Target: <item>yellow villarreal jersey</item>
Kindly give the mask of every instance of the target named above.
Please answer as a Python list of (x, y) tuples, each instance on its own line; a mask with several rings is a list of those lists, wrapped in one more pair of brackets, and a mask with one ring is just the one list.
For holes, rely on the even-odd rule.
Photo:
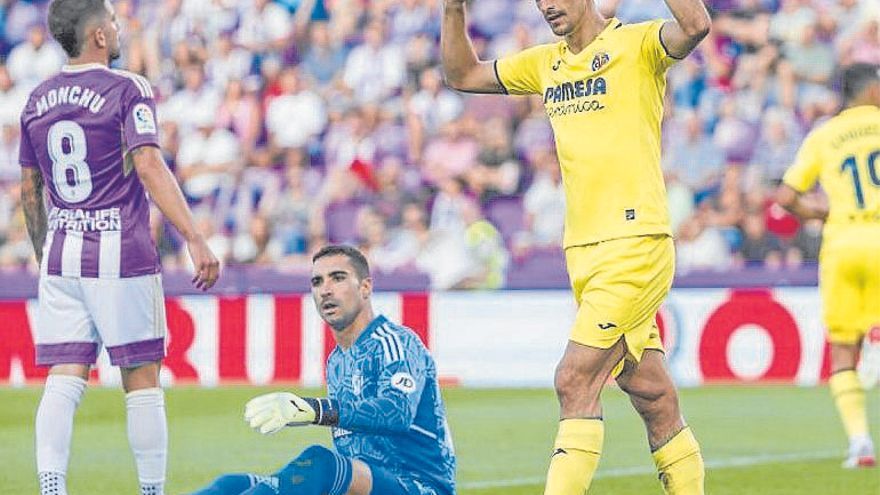
[(668, 55), (660, 39), (661, 20), (630, 25), (612, 19), (594, 41), (577, 54), (570, 53), (565, 42), (536, 46), (495, 62), (499, 80), (510, 94), (540, 94), (554, 131), (566, 195), (566, 210), (564, 247), (588, 244), (611, 239), (652, 234), (671, 234), (665, 190), (660, 165), (660, 124), (662, 119), (666, 72), (675, 60)]
[(873, 106), (861, 106), (848, 109), (813, 130), (804, 140), (794, 163), (783, 178), (784, 183), (799, 191), (804, 192), (812, 188), (818, 179), (828, 198), (830, 209), (824, 232), (826, 241), (854, 227), (872, 224), (880, 226), (880, 108)]

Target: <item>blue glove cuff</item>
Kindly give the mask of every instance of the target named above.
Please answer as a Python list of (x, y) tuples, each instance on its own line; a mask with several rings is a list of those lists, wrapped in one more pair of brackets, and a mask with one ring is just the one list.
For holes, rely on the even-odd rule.
[(315, 410), (316, 416), (314, 422), (315, 425), (330, 426), (337, 426), (339, 422), (339, 413), (338, 402), (332, 399), (326, 398), (302, 398)]

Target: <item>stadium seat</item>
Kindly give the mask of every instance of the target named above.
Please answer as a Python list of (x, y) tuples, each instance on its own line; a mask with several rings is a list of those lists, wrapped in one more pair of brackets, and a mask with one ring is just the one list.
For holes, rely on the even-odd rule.
[(484, 208), (484, 212), (486, 217), (499, 231), (508, 244), (513, 235), (524, 229), (524, 211), (521, 197), (511, 196), (503, 196), (491, 199)]
[(347, 201), (345, 202), (333, 203), (328, 206), (325, 212), (325, 224), (329, 241), (333, 243), (353, 242), (357, 237), (356, 222), (357, 214), (363, 205), (362, 203), (355, 201)]

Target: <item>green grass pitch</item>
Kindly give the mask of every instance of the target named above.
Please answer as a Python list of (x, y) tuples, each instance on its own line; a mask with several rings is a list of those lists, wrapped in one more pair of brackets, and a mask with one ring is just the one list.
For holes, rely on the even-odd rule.
[[(880, 469), (846, 471), (839, 467), (846, 444), (826, 387), (802, 388), (783, 386), (711, 386), (681, 391), (683, 409), (699, 439), (708, 465), (707, 493), (713, 495), (880, 495)], [(551, 390), (506, 390), (450, 389), (444, 391), (458, 455), (460, 495), (540, 495), (556, 424), (557, 407)], [(329, 443), (329, 433), (320, 427), (291, 429), (267, 438), (248, 429), (242, 419), (242, 407), (248, 398), (271, 389), (240, 387), (209, 389), (180, 387), (167, 390), (170, 442), (168, 494), (179, 495), (205, 484), (222, 472), (237, 471), (271, 472), (309, 443)], [(68, 484), (72, 495), (136, 493), (136, 477), (126, 438), (123, 396), (120, 390), (95, 388), (88, 390), (77, 414)], [(661, 494), (640, 421), (621, 392), (611, 388), (604, 393), (606, 432), (604, 454), (590, 495)], [(40, 393), (38, 388), (0, 390), (0, 494), (37, 494), (33, 447), (33, 417)], [(880, 399), (876, 390), (870, 392), (869, 410), (877, 444), (880, 427)]]

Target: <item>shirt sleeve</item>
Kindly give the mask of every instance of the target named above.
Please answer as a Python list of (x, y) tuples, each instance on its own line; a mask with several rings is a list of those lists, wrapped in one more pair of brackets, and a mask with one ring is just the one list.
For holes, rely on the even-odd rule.
[(540, 71), (541, 65), (544, 61), (547, 45), (539, 45), (499, 59), (495, 61), (495, 70), (498, 80), (504, 88), (506, 93), (516, 95), (541, 94), (543, 90), (541, 84)]
[(20, 123), (20, 135), (19, 158), (19, 163), (21, 167), (28, 168), (33, 168), (39, 166), (38, 161), (31, 142), (29, 133), (25, 124), (24, 113), (23, 111)]
[(136, 75), (132, 75), (124, 90), (123, 97), (123, 109), (124, 114), (123, 127), (125, 142), (127, 146), (126, 153), (141, 146), (148, 145), (159, 147), (159, 136), (156, 115), (156, 106), (152, 87), (146, 79)]
[(783, 178), (783, 183), (800, 192), (805, 192), (812, 189), (819, 177), (822, 163), (821, 156), (815, 135), (809, 135), (804, 141), (796, 156), (794, 164), (787, 170)]
[(383, 358), (383, 365), (379, 372), (377, 393), (375, 397), (347, 403), (343, 402), (338, 404), (339, 414), (339, 426), (350, 431), (385, 434), (407, 432), (413, 423), (426, 380), (427, 368), (424, 364), (421, 353), (414, 352), (413, 346), (405, 350), (400, 344), (400, 340), (396, 335), (388, 338), (385, 354)]
[(660, 73), (664, 72), (675, 63), (678, 59), (670, 55), (663, 43), (661, 36), (661, 30), (666, 21), (662, 19), (659, 19), (639, 24), (644, 30), (641, 46), (641, 58), (646, 65), (655, 73)]

